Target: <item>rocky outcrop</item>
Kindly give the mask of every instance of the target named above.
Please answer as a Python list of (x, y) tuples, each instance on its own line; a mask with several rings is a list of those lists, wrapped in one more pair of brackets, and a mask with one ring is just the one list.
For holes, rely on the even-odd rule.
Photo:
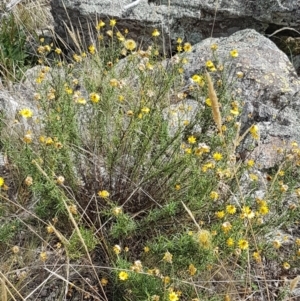
[[(194, 74), (204, 71), (206, 61), (212, 59), (212, 53), (209, 47), (213, 44), (218, 44), (218, 49), (216, 55), (220, 63), (224, 63), (224, 69), (227, 74), (226, 77), (229, 81), (230, 88), (233, 92), (234, 97), (241, 100), (244, 104), (243, 110), (240, 120), (242, 124), (241, 129), (242, 133), (246, 130), (253, 124), (257, 124), (260, 130), (260, 140), (252, 153), (252, 155), (263, 168), (268, 168), (274, 166), (279, 158), (277, 148), (284, 147), (290, 142), (295, 140), (300, 144), (300, 135), (299, 131), (300, 125), (300, 99), (299, 95), (300, 89), (300, 82), (294, 68), (285, 54), (277, 48), (275, 44), (260, 34), (253, 30), (247, 30), (239, 31), (227, 38), (209, 38), (194, 46), (192, 52), (186, 56), (189, 61), (186, 67), (186, 79), (190, 78)], [(240, 147), (240, 152), (243, 157), (248, 153), (247, 138), (244, 145)], [(229, 53), (231, 49), (237, 49), (238, 53), (238, 57), (231, 59)]]
[(300, 31), (300, 8), (297, 0), (286, 1), (282, 0), (264, 0), (210, 1), (154, 0), (142, 0), (138, 1), (126, 0), (96, 0), (92, 1), (72, 0), (52, 0), (52, 11), (56, 24), (56, 32), (66, 40), (67, 34), (64, 24), (65, 22), (81, 32), (83, 37), (88, 38), (90, 30), (89, 23), (94, 23), (100, 19), (113, 18), (117, 19), (119, 29), (129, 28), (130, 37), (145, 44), (154, 28), (158, 28), (162, 32), (168, 49), (170, 42), (174, 44), (175, 38), (180, 37), (193, 44), (197, 43), (211, 35), (215, 37), (228, 36), (237, 31), (248, 28), (254, 29), (263, 34), (270, 34), (283, 27), (288, 27)]

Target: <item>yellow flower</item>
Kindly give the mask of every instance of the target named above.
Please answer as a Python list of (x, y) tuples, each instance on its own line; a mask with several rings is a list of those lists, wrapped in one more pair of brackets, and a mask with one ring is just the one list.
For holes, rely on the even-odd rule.
[(110, 86), (113, 87), (118, 87), (119, 85), (119, 81), (116, 79), (114, 78), (110, 80)]
[(25, 108), (21, 110), (20, 109), (19, 114), (25, 118), (31, 118), (33, 116), (33, 112), (29, 109), (27, 108)]
[(171, 278), (168, 276), (164, 276), (166, 277), (162, 277), (164, 278), (162, 279), (164, 284), (169, 284), (171, 282)]
[(49, 225), (49, 226), (46, 227), (47, 233), (52, 234), (50, 233), (54, 233), (54, 231), (53, 227)]
[(192, 80), (200, 86), (203, 87), (205, 83), (204, 80), (203, 76), (200, 76), (196, 74), (192, 76)]
[(176, 184), (175, 186), (175, 190), (177, 190), (177, 191), (181, 189), (181, 185), (180, 184)]
[(120, 254), (121, 250), (121, 247), (118, 245), (114, 245), (113, 250), (116, 255)]
[(238, 243), (238, 245), (241, 250), (245, 250), (249, 248), (249, 244), (247, 240), (244, 239), (240, 239)]
[(259, 132), (258, 134), (259, 129), (257, 125), (252, 125), (250, 129), (250, 133), (252, 137), (256, 140), (259, 138)]
[(18, 246), (14, 246), (13, 248), (12, 246), (12, 252), (15, 254), (19, 253), (20, 250)]
[(191, 144), (195, 144), (196, 143), (196, 139), (193, 135), (188, 137), (188, 142)]
[(96, 50), (96, 49), (94, 45), (90, 45), (88, 48), (88, 49), (91, 54), (95, 54)]
[(216, 153), (213, 154), (213, 158), (217, 161), (223, 160), (222, 159), (223, 157), (221, 153), (216, 152)]
[(105, 24), (102, 20), (100, 20), (97, 25), (96, 28), (98, 30), (99, 30), (106, 25)]
[(70, 205), (69, 208), (71, 214), (76, 215), (78, 214), (77, 207), (77, 206), (73, 204), (74, 205)]
[(4, 178), (2, 177), (0, 177), (0, 186), (1, 188), (4, 184)]
[(235, 48), (234, 50), (231, 50), (230, 53), (231, 57), (235, 58), (238, 57), (238, 52)]
[(250, 219), (254, 217), (255, 215), (253, 211), (251, 210), (249, 206), (243, 206), (241, 210), (242, 211), (241, 218), (246, 218)]
[(111, 19), (109, 24), (110, 24), (111, 27), (114, 27), (116, 25), (117, 21), (115, 19)]
[(108, 284), (108, 280), (106, 278), (102, 278), (100, 281), (102, 286), (106, 286)]
[(122, 207), (116, 207), (114, 208), (113, 209), (113, 214), (116, 216), (120, 215), (122, 212)]
[(290, 269), (290, 264), (288, 262), (284, 262), (283, 264), (283, 268), (286, 270)]
[(210, 198), (214, 200), (217, 200), (219, 196), (219, 194), (217, 192), (213, 191), (210, 193)]
[(155, 28), (153, 32), (152, 33), (153, 38), (154, 37), (158, 37), (160, 34), (160, 32), (156, 29)]
[(264, 215), (268, 214), (269, 210), (268, 206), (260, 206), (259, 211), (260, 214)]
[(98, 196), (101, 196), (99, 197), (106, 199), (104, 198), (108, 198), (110, 195), (110, 193), (108, 191), (104, 190), (98, 192)]
[(62, 53), (62, 50), (60, 48), (56, 48), (55, 51), (58, 55)]
[(232, 227), (231, 223), (227, 221), (228, 222), (224, 222), (222, 225), (222, 229), (224, 233), (228, 233), (231, 229)]
[(41, 252), (40, 255), (40, 260), (44, 262), (47, 260), (47, 253), (45, 252)]
[(255, 161), (251, 159), (246, 162), (248, 168), (249, 167), (250, 168), (254, 166), (255, 165)]
[(212, 61), (210, 60), (206, 62), (206, 67), (210, 69), (215, 67)]
[(62, 185), (64, 183), (65, 179), (63, 176), (58, 176), (56, 182), (58, 185)]
[(208, 249), (207, 248), (211, 247), (211, 233), (207, 230), (200, 230), (197, 234), (197, 239), (201, 247)]
[(100, 99), (100, 98), (99, 94), (98, 94), (94, 92), (92, 92), (91, 94), (90, 92), (89, 98), (90, 96), (90, 100), (94, 103), (98, 103)]
[(145, 246), (143, 250), (144, 250), (145, 253), (148, 253), (150, 250), (151, 249), (147, 246)]
[(126, 114), (128, 114), (126, 115), (131, 117), (134, 116), (134, 112), (132, 110), (128, 110)]
[(119, 279), (123, 281), (126, 281), (127, 280), (129, 276), (127, 272), (123, 271), (122, 270), (119, 274)]
[(180, 37), (177, 39), (177, 43), (180, 44), (182, 43), (182, 39)]
[(191, 265), (190, 263), (189, 268), (188, 270), (190, 275), (193, 276), (194, 276), (197, 270), (197, 269), (192, 263)]
[(249, 176), (251, 181), (258, 181), (258, 176), (255, 174), (250, 174)]
[(177, 52), (182, 52), (183, 49), (181, 45), (178, 45), (177, 48)]
[(256, 262), (261, 263), (261, 257), (260, 252), (253, 252), (252, 257), (254, 258)]
[(173, 255), (169, 252), (167, 251), (164, 255), (163, 259), (165, 262), (172, 263), (172, 259)]
[(210, 107), (211, 107), (212, 103), (210, 98), (207, 98), (205, 101), (206, 105)]
[(217, 211), (215, 214), (217, 218), (221, 219), (225, 216), (225, 212), (223, 211)]
[(233, 247), (234, 245), (234, 239), (232, 238), (228, 238), (226, 241), (227, 246), (229, 247)]
[(143, 107), (141, 110), (141, 112), (146, 113), (146, 114), (150, 112), (150, 109), (147, 107)]
[(79, 55), (75, 54), (74, 53), (73, 58), (76, 62), (81, 62), (82, 61), (82, 57)]
[(274, 240), (273, 242), (273, 246), (275, 249), (279, 249), (281, 246), (282, 245), (280, 241), (278, 240)]
[(191, 52), (192, 48), (192, 47), (190, 43), (185, 43), (183, 47), (183, 48), (185, 52)]
[(133, 39), (129, 39), (124, 42), (124, 47), (129, 50), (132, 51), (136, 48), (136, 43)]
[(28, 133), (24, 135), (23, 140), (24, 142), (29, 144), (30, 143), (32, 142), (32, 137), (31, 133)]
[(125, 42), (125, 37), (123, 36), (121, 32), (118, 31), (116, 34), (117, 37), (119, 41), (123, 42), (124, 40)]
[(230, 214), (235, 214), (236, 210), (236, 207), (233, 205), (227, 205), (226, 208), (226, 212)]
[(174, 292), (170, 292), (168, 298), (169, 296), (169, 301), (178, 301), (179, 299), (178, 295)]
[(211, 50), (216, 51), (218, 49), (218, 45), (216, 44), (212, 44), (211, 46)]

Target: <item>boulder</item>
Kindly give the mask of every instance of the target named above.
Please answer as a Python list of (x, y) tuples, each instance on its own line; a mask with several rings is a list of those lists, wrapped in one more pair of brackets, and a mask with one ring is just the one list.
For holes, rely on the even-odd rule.
[[(186, 55), (188, 62), (185, 67), (185, 74), (187, 82), (194, 74), (201, 74), (205, 69), (205, 63), (213, 58), (212, 52), (210, 48), (212, 44), (217, 44), (218, 48), (215, 54), (219, 64), (223, 64), (229, 86), (228, 90), (232, 92), (235, 97), (244, 103), (243, 111), (240, 118), (242, 134), (254, 124), (257, 124), (260, 130), (260, 139), (254, 149), (246, 138), (239, 150), (241, 158), (252, 154), (262, 168), (270, 168), (279, 162), (278, 148), (284, 148), (293, 141), (300, 143), (300, 100), (299, 96), (300, 82), (295, 70), (288, 58), (274, 43), (254, 30), (246, 29), (235, 33), (225, 38), (209, 38), (193, 46), (193, 51)], [(234, 58), (230, 57), (230, 51), (234, 49), (238, 50), (238, 57)], [(240, 79), (237, 75), (242, 76)]]
[(86, 41), (90, 36), (90, 23), (95, 23), (100, 19), (106, 20), (114, 17), (117, 21), (117, 27), (121, 30), (125, 28), (129, 30), (129, 37), (146, 44), (152, 32), (155, 27), (162, 32), (161, 38), (164, 39), (167, 51), (170, 44), (174, 46), (176, 38), (180, 37), (194, 45), (207, 37), (212, 36), (216, 37), (227, 36), (242, 29), (251, 28), (263, 34), (271, 34), (280, 28), (287, 27), (300, 31), (300, 8), (297, 0), (286, 1), (282, 0), (250, 0), (222, 1), (190, 0), (186, 1), (178, 0), (139, 0), (135, 1), (129, 0), (95, 0), (91, 1), (73, 0), (51, 0), (52, 11), (56, 24), (56, 32), (66, 40), (68, 35), (63, 22), (74, 27), (75, 31), (79, 30)]

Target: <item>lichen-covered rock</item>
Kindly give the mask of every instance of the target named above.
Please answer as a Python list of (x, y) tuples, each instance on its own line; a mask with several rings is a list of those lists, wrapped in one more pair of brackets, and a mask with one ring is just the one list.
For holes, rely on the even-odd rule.
[[(100, 19), (116, 18), (119, 29), (128, 28), (131, 37), (144, 44), (148, 41), (152, 30), (157, 27), (163, 34), (168, 51), (170, 42), (174, 42), (178, 36), (194, 44), (212, 35), (216, 37), (227, 36), (242, 29), (251, 28), (261, 33), (269, 34), (282, 27), (289, 27), (300, 31), (300, 12), (298, 0), (285, 1), (281, 0), (265, 0), (247, 1), (243, 0), (229, 1), (215, 1), (191, 0), (187, 1), (177, 0), (142, 0), (138, 1), (124, 0), (95, 0), (91, 1), (73, 0), (51, 0), (52, 11), (56, 24), (56, 30), (62, 37), (66, 37), (68, 33), (65, 29), (64, 22), (81, 31), (83, 37), (88, 39), (90, 30), (88, 23), (94, 23)], [(131, 3), (137, 3), (130, 8)]]
[[(294, 68), (284, 53), (277, 48), (275, 44), (254, 30), (247, 29), (236, 33), (227, 38), (209, 38), (195, 45), (192, 52), (186, 56), (189, 61), (186, 67), (186, 78), (205, 70), (205, 61), (212, 59), (212, 52), (210, 48), (212, 44), (218, 44), (218, 49), (216, 55), (219, 61), (224, 64), (224, 69), (227, 74), (226, 77), (229, 81), (230, 87), (234, 96), (244, 102), (244, 108), (240, 120), (242, 124), (241, 128), (242, 132), (246, 131), (252, 124), (257, 124), (260, 130), (260, 139), (255, 149), (251, 151), (252, 155), (256, 157), (257, 162), (261, 164), (261, 167), (268, 168), (274, 166), (279, 158), (277, 148), (284, 148), (292, 141), (296, 141), (300, 144), (300, 101), (299, 96), (300, 82)], [(240, 152), (246, 154), (249, 146), (246, 138), (246, 142), (240, 148)], [(234, 58), (230, 57), (230, 51), (235, 48), (238, 52), (238, 57)], [(242, 78), (238, 78), (237, 73), (242, 74)]]

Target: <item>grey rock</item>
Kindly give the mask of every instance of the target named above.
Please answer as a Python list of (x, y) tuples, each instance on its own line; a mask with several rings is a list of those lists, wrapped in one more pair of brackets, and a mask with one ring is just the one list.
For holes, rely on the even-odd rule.
[[(257, 124), (260, 130), (260, 140), (252, 153), (262, 168), (268, 168), (275, 165), (280, 158), (275, 150), (279, 147), (284, 147), (292, 141), (296, 141), (300, 144), (300, 135), (299, 131), (300, 123), (300, 101), (299, 94), (300, 82), (294, 68), (285, 54), (277, 48), (275, 44), (254, 30), (248, 29), (233, 34), (229, 37), (225, 38), (209, 38), (195, 45), (192, 52), (186, 55), (189, 61), (186, 67), (186, 79), (190, 78), (192, 75), (202, 73), (205, 69), (205, 62), (213, 58), (212, 52), (210, 48), (211, 44), (218, 44), (218, 49), (216, 55), (220, 64), (224, 64), (224, 69), (226, 73), (226, 77), (229, 81), (229, 88), (233, 96), (245, 103), (240, 119), (242, 124), (241, 129), (241, 133), (245, 132), (252, 124)], [(240, 152), (250, 152), (249, 145), (246, 139), (244, 144), (240, 146)], [(232, 49), (237, 49), (239, 54), (237, 58), (231, 58), (229, 54)], [(243, 76), (240, 80), (237, 76), (236, 72), (242, 72)]]
[(173, 45), (178, 36), (194, 44), (212, 35), (216, 37), (227, 36), (242, 29), (251, 28), (265, 34), (270, 34), (282, 27), (289, 27), (300, 31), (300, 16), (299, 1), (295, 0), (288, 1), (278, 0), (241, 0), (231, 1), (227, 0), (219, 1), (211, 0), (207, 1), (201, 0), (191, 0), (187, 1), (177, 0), (142, 0), (138, 1), (124, 0), (95, 0), (91, 1), (75, 0), (51, 0), (52, 11), (56, 24), (56, 32), (65, 39), (71, 40), (65, 29), (64, 22), (78, 30), (82, 33), (82, 37), (88, 40), (90, 31), (89, 23), (95, 23), (97, 19), (107, 20), (116, 17), (118, 29), (129, 28), (130, 37), (146, 45), (154, 28), (158, 28), (163, 33), (161, 37), (169, 49), (170, 41)]

